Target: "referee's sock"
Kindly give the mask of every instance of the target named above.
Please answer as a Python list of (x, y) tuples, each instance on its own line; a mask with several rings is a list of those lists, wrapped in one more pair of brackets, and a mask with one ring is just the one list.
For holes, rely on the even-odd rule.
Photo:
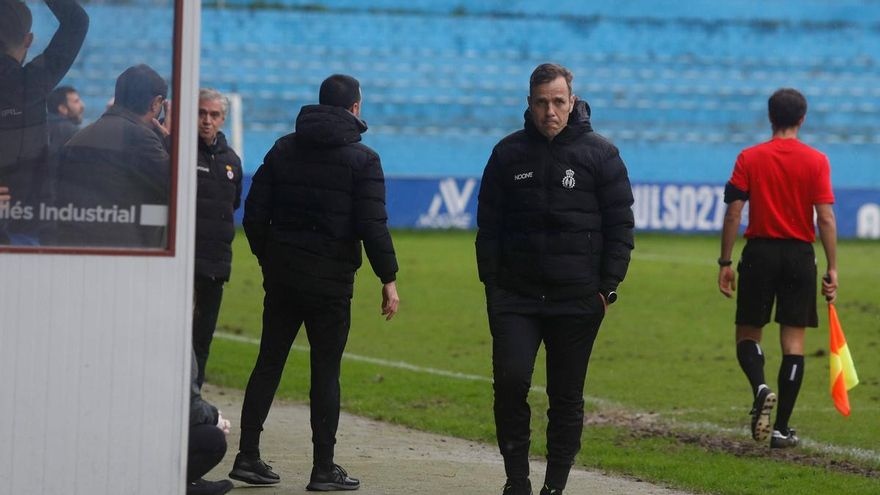
[(779, 393), (778, 395), (779, 399), (774, 429), (784, 434), (788, 434), (788, 423), (796, 402), (804, 375), (804, 356), (800, 355), (783, 355), (782, 363), (779, 370), (778, 381)]
[(747, 377), (753, 390), (753, 396), (757, 395), (758, 389), (760, 386), (765, 384), (764, 367), (765, 361), (762, 349), (756, 341), (752, 340), (743, 340), (737, 344), (737, 358), (741, 368)]

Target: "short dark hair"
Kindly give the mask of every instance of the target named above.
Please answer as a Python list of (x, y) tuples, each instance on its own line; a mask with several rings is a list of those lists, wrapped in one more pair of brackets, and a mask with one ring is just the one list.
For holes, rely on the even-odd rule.
[(58, 114), (58, 107), (63, 104), (67, 105), (67, 98), (69, 94), (78, 92), (71, 86), (58, 86), (47, 97), (47, 108), (49, 113)]
[(21, 45), (27, 34), (31, 31), (32, 25), (32, 15), (30, 10), (23, 1), (15, 0), (0, 0), (0, 48), (3, 52)]
[(782, 88), (773, 93), (768, 102), (768, 111), (771, 124), (774, 130), (778, 130), (790, 128), (798, 126), (801, 120), (806, 115), (807, 107), (807, 102), (802, 93), (795, 89), (791, 88)]
[(168, 86), (164, 79), (150, 67), (144, 64), (127, 68), (117, 79), (115, 89), (115, 97), (114, 104), (130, 110), (140, 115), (144, 115), (148, 112), (151, 101), (157, 96), (167, 97)]
[(353, 105), (361, 100), (360, 85), (358, 80), (348, 75), (335, 74), (324, 80), (321, 85), (319, 95), (319, 103), (323, 105), (328, 105), (350, 109)]
[(572, 87), (571, 83), (573, 79), (573, 75), (571, 71), (562, 65), (551, 63), (544, 63), (535, 68), (530, 77), (529, 86), (530, 95), (536, 86), (548, 83), (553, 81), (560, 77), (564, 78), (568, 87), (570, 95), (572, 91)]

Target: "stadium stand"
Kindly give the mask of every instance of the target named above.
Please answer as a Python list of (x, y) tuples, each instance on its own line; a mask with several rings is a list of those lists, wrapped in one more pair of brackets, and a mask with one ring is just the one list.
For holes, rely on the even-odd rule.
[[(880, 106), (880, 4), (866, 0), (823, 1), (787, 2), (613, 2), (544, 1), (372, 0), (280, 0), (272, 1), (218, 0), (205, 3), (202, 24), (202, 84), (243, 95), (246, 169), (253, 171), (275, 138), (290, 130), (301, 105), (314, 102), (319, 81), (333, 72), (351, 73), (363, 82), (365, 102), (364, 114), (371, 127), (365, 141), (382, 153), (388, 175), (479, 175), (494, 142), (521, 126), (529, 73), (539, 62), (558, 61), (575, 72), (575, 91), (592, 104), (595, 128), (620, 144), (635, 180), (688, 181), (724, 181), (739, 148), (767, 137), (766, 98), (779, 86), (802, 88), (811, 103), (804, 139), (827, 150), (834, 166), (836, 183), (880, 187), (880, 124), (876, 116)], [(171, 10), (154, 6), (161, 2), (142, 0), (121, 5), (91, 3), (92, 33), (66, 82), (82, 89), (92, 119), (103, 107), (116, 75), (133, 61), (144, 61), (170, 75)]]

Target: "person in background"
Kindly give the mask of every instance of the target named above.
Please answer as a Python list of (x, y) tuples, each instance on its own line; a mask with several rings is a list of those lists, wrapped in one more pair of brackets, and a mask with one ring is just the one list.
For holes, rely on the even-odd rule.
[[(58, 183), (57, 231), (59, 242), (65, 246), (121, 247), (160, 249), (167, 245), (168, 208), (171, 178), (170, 148), (172, 125), (170, 101), (166, 100), (168, 86), (165, 80), (149, 66), (141, 64), (127, 69), (116, 79), (115, 104), (96, 121), (75, 134), (63, 148)], [(165, 117), (160, 124), (159, 118), (164, 111)]]
[[(800, 141), (798, 133), (806, 117), (807, 101), (798, 90), (783, 87), (768, 99), (768, 114), (772, 131), (771, 140), (741, 151), (735, 163), (733, 173), (725, 188), (726, 211), (722, 231), (718, 283), (721, 293), (731, 299), (736, 288), (736, 276), (733, 270), (732, 252), (739, 229), (744, 205), (749, 202), (749, 219), (745, 234), (747, 241), (738, 263), (739, 287), (736, 300), (735, 329), (737, 359), (751, 386), (753, 401), (751, 413), (751, 430), (754, 441), (765, 442), (770, 437), (770, 448), (787, 448), (797, 446), (799, 439), (789, 423), (804, 375), (804, 347), (805, 327), (818, 327), (816, 292), (817, 267), (813, 244), (815, 240), (814, 213), (827, 263), (821, 291), (829, 302), (835, 301), (838, 285), (836, 251), (836, 221), (833, 209), (834, 197), (831, 185), (829, 160), (824, 154)], [(774, 302), (776, 306), (775, 322), (780, 325), (780, 341), (783, 355), (778, 374), (778, 397), (766, 383), (764, 372), (764, 354), (761, 345), (763, 327), (769, 322)], [(778, 407), (771, 434), (770, 414), (778, 399)]]
[(201, 395), (200, 386), (197, 382), (197, 363), (194, 352), (191, 367), (191, 391), (189, 436), (188, 445), (186, 491), (186, 495), (221, 495), (227, 493), (233, 488), (233, 484), (228, 480), (214, 481), (206, 481), (202, 477), (221, 462), (227, 450), (226, 436), (230, 430), (230, 422), (222, 417), (221, 412), (214, 406), (203, 399)]
[(50, 156), (57, 155), (62, 147), (79, 129), (83, 121), (85, 106), (80, 97), (79, 93), (72, 86), (59, 86), (49, 94), (47, 99), (48, 119), (48, 132), (49, 152)]
[(0, 185), (21, 208), (30, 208), (31, 214), (12, 220), (0, 220), (0, 243), (35, 245), (41, 242), (42, 230), (35, 213), (41, 202), (51, 202), (51, 194), (47, 130), (47, 96), (65, 76), (79, 53), (89, 28), (89, 17), (76, 0), (45, 0), (46, 4), (59, 22), (59, 26), (45, 50), (25, 64), (27, 57), (35, 38), (32, 28), (32, 14), (27, 5), (20, 0), (0, 0)]
[(198, 365), (197, 381), (200, 387), (204, 382), (206, 365), (222, 299), (224, 283), (230, 279), (232, 255), (232, 242), (235, 236), (234, 211), (240, 206), (242, 187), (242, 168), (240, 158), (228, 144), (225, 135), (220, 131), (225, 121), (229, 105), (226, 96), (213, 89), (202, 89), (199, 94), (198, 115), (197, 186), (194, 292), (195, 302), (193, 325), (193, 343)]

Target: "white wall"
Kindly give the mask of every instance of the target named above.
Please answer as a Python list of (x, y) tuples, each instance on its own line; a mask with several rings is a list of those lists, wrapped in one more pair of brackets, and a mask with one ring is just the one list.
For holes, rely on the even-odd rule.
[(199, 25), (200, 1), (185, 0), (181, 93), (173, 98), (180, 107), (180, 122), (193, 123), (179, 127), (181, 148), (179, 168), (176, 255), (172, 257), (13, 254), (0, 252), (0, 495), (57, 494), (184, 494), (184, 466), (188, 418), (195, 189), (196, 104), (198, 84)]

